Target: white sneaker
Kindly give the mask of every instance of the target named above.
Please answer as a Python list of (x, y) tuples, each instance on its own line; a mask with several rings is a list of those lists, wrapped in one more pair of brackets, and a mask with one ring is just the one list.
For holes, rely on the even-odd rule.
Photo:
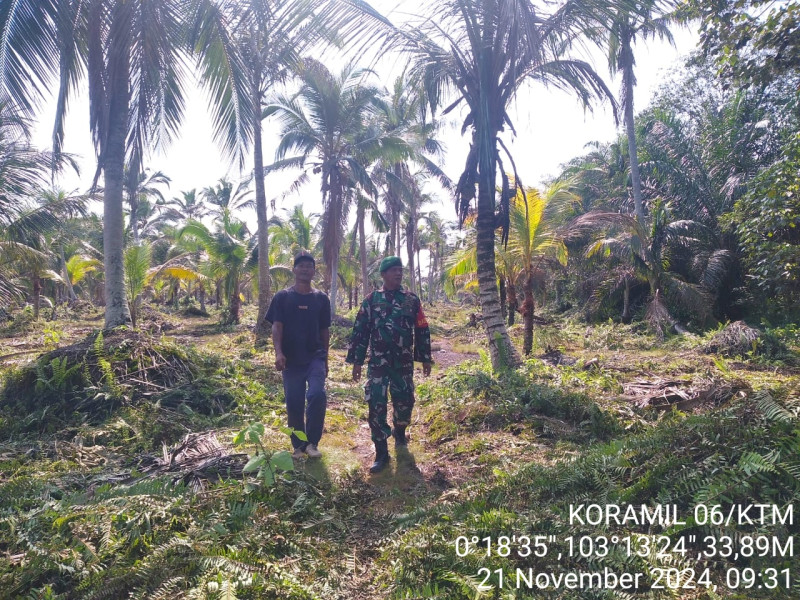
[(292, 454), (292, 458), (296, 460), (300, 460), (304, 458), (305, 458), (305, 453), (303, 449), (301, 448), (295, 448), (293, 453)]
[(306, 452), (310, 458), (322, 458), (322, 453), (318, 449), (316, 444), (308, 444), (306, 447)]

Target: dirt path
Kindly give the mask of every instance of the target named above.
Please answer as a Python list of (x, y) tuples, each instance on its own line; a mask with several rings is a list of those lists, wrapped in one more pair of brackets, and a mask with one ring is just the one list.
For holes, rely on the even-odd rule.
[(479, 359), (479, 353), (463, 353), (454, 351), (452, 341), (445, 337), (438, 337), (433, 342), (433, 356), (434, 363), (438, 365), (440, 370), (446, 369), (452, 366), (460, 364), (465, 361)]

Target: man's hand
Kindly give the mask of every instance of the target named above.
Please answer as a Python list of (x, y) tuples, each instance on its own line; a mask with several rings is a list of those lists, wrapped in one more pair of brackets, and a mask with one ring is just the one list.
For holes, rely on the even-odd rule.
[(424, 362), (422, 366), (423, 373), (425, 377), (429, 376), (431, 372), (432, 367), (432, 363), (428, 362)]
[(359, 381), (361, 377), (362, 371), (362, 366), (357, 364), (354, 364), (352, 370), (352, 377), (353, 381)]
[(286, 356), (282, 353), (277, 353), (275, 360), (275, 368), (279, 371), (283, 371), (286, 367)]

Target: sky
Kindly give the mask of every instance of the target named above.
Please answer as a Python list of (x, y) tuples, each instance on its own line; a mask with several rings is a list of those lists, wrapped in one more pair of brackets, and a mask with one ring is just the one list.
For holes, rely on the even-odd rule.
[[(585, 153), (585, 145), (594, 141), (607, 142), (613, 140), (619, 131), (608, 106), (598, 106), (591, 112), (584, 112), (577, 99), (563, 92), (538, 85), (527, 85), (520, 90), (510, 112), (517, 134), (504, 133), (504, 139), (515, 159), (520, 176), (525, 185), (536, 186), (558, 174), (560, 165)], [(181, 191), (212, 186), (222, 177), (237, 181), (247, 176), (223, 157), (212, 138), (212, 126), (203, 91), (194, 83), (187, 89), (185, 118), (178, 137), (168, 148), (156, 151), (146, 165), (152, 171), (160, 170), (172, 179), (171, 187), (163, 192), (168, 197), (179, 196)], [(676, 48), (657, 40), (635, 46), (637, 86), (635, 90), (635, 107), (637, 111), (645, 108), (670, 69), (678, 67), (697, 42), (697, 32), (681, 29), (674, 32)], [(68, 174), (57, 183), (66, 191), (86, 191), (95, 172), (95, 156), (90, 134), (88, 100), (85, 91), (71, 100), (65, 134), (65, 151), (77, 155), (82, 175)], [(280, 197), (296, 175), (291, 173), (269, 174), (266, 181), (267, 199), (277, 198), (275, 209), (278, 215), (302, 202), (307, 213), (319, 212), (321, 208), (319, 181), (314, 179), (297, 193), (285, 198)], [(446, 150), (442, 166), (451, 179), (457, 179), (463, 167), (470, 141), (470, 132), (462, 136), (460, 115), (454, 112), (440, 134)], [(34, 132), (33, 144), (42, 149), (50, 148), (55, 99), (45, 106)], [(400, 22), (411, 5), (405, 2), (378, 0), (372, 4), (395, 22)], [(455, 220), (453, 199), (440, 189), (432, 190), (441, 203), (428, 208), (446, 218)], [(270, 162), (279, 138), (275, 124), (265, 122), (264, 149), (265, 161)], [(605, 79), (616, 94), (619, 89), (619, 79), (609, 80), (605, 56), (598, 52), (586, 58)], [(378, 76), (386, 72), (385, 86), (403, 66), (397, 59), (390, 59), (388, 70), (379, 67)], [(255, 232), (255, 213), (242, 215)], [(344, 61), (333, 56), (328, 67), (333, 69)]]

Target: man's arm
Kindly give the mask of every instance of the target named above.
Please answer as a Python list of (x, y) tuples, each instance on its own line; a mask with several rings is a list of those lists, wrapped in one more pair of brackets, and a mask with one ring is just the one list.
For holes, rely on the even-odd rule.
[(364, 299), (355, 320), (349, 344), (348, 353), (346, 359), (347, 363), (353, 364), (352, 378), (357, 381), (361, 376), (361, 368), (365, 360), (370, 338), (370, 312), (369, 297)]
[(432, 363), (432, 353), (430, 337), (430, 330), (420, 302), (419, 303), (415, 321), (414, 334), (414, 360), (423, 363), (423, 374), (426, 376), (430, 375)]
[(278, 371), (282, 371), (286, 366), (286, 358), (282, 351), (283, 325), (284, 320), (282, 299), (283, 295), (280, 291), (273, 296), (265, 318), (268, 321), (272, 323), (272, 339), (276, 357), (275, 362), (275, 366)]
[(286, 366), (286, 358), (282, 351), (283, 323), (279, 321), (275, 321), (272, 326), (272, 338), (276, 356), (275, 361), (275, 366), (278, 371), (284, 370)]

